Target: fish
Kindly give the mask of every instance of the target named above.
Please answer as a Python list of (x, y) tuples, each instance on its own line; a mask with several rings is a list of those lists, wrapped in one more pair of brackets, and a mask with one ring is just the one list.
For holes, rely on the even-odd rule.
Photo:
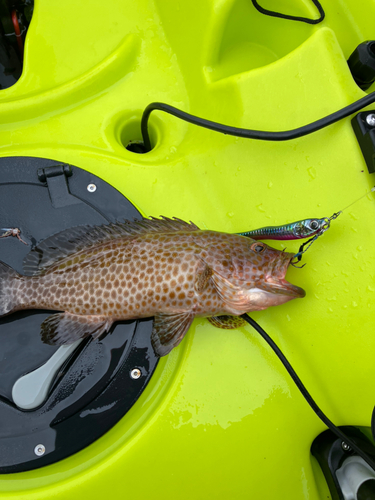
[(47, 317), (41, 325), (42, 342), (53, 345), (69, 344), (88, 336), (99, 338), (117, 321), (154, 317), (151, 341), (156, 354), (163, 357), (181, 342), (196, 317), (208, 317), (215, 326), (232, 329), (245, 324), (240, 315), (247, 312), (260, 310), (306, 296), (303, 289), (286, 281), (285, 276), (294, 254), (277, 250), (262, 242), (235, 234), (199, 229), (194, 223), (175, 218), (155, 217), (96, 226), (77, 226), (51, 236), (37, 244), (26, 256), (23, 263), (24, 274), (20, 274), (0, 260), (0, 317), (25, 309), (46, 309), (58, 312)]

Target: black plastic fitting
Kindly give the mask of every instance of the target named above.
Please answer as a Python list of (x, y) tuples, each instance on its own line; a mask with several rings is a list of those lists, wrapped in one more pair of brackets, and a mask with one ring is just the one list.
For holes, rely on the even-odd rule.
[(375, 80), (375, 40), (371, 40), (362, 43), (357, 47), (348, 59), (348, 64), (353, 77), (358, 86), (363, 90), (367, 90)]

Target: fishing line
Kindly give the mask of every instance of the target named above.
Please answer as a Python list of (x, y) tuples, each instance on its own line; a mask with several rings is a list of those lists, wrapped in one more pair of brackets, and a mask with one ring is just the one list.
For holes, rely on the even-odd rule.
[[(370, 194), (370, 193), (375, 191), (375, 185), (372, 189), (348, 205), (340, 211), (334, 213), (331, 217), (327, 218), (326, 226), (310, 239), (301, 245), (298, 252), (294, 256), (292, 260), (296, 258), (298, 263), (301, 261), (302, 256), (308, 249), (322, 234), (329, 229), (331, 221), (337, 219), (343, 212), (356, 203), (362, 199)], [(305, 266), (296, 266), (296, 262), (290, 262), (295, 267), (303, 267)]]
[(348, 437), (326, 416), (316, 403), (287, 359), (277, 345), (258, 323), (246, 314), (240, 316), (255, 329), (269, 345), (278, 357), (286, 369), (299, 390), (312, 409), (321, 420), (336, 436), (348, 445), (375, 471), (375, 461), (371, 458)]
[(353, 205), (362, 199), (370, 194), (370, 193), (375, 191), (375, 185), (372, 189), (365, 194), (360, 197), (338, 212), (337, 213), (336, 212), (337, 216), (344, 212), (345, 210)]
[(261, 13), (272, 17), (276, 17), (289, 20), (304, 22), (310, 24), (318, 24), (323, 21), (325, 17), (325, 13), (321, 5), (318, 0), (311, 0), (317, 8), (321, 16), (317, 19), (312, 19), (303, 17), (295, 16), (284, 14), (266, 9), (260, 6), (256, 0), (252, 0), (254, 7)]

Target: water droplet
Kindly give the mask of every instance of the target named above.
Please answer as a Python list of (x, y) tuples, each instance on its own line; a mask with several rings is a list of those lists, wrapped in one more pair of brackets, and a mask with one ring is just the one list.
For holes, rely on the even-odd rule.
[(170, 151), (172, 154), (176, 152), (177, 150), (177, 148), (173, 146), (171, 148), (170, 146)]
[(291, 321), (291, 317), (287, 314), (286, 317), (288, 321)]
[(353, 301), (352, 300), (352, 305), (354, 308), (358, 306), (357, 302)]
[(271, 189), (273, 185), (273, 183), (271, 182), (268, 183), (268, 188)]
[(236, 168), (238, 169), (236, 170), (241, 171), (241, 167), (240, 166)]
[(357, 249), (358, 251), (362, 251), (363, 247), (362, 246), (358, 246)]
[(234, 216), (234, 212), (228, 212), (227, 215), (228, 217), (232, 218)]
[(316, 169), (313, 167), (311, 167), (307, 169), (309, 176), (313, 179), (317, 178), (316, 177)]
[(336, 296), (331, 297), (327, 298), (328, 301), (336, 301), (337, 300)]
[(374, 292), (375, 290), (374, 288), (369, 285), (367, 286), (369, 287), (367, 287), (369, 291)]
[(256, 207), (259, 211), (264, 213), (265, 211), (265, 209), (264, 209), (262, 204), (258, 205)]

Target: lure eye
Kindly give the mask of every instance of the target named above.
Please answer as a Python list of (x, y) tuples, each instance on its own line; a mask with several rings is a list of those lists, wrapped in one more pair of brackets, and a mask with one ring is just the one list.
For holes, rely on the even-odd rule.
[(314, 220), (310, 222), (310, 228), (314, 230), (319, 228), (319, 224), (318, 221)]
[(252, 250), (258, 253), (262, 253), (266, 248), (265, 246), (259, 243), (255, 243), (251, 246), (251, 250)]

